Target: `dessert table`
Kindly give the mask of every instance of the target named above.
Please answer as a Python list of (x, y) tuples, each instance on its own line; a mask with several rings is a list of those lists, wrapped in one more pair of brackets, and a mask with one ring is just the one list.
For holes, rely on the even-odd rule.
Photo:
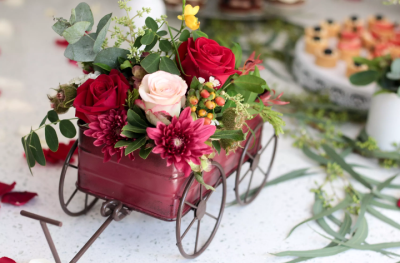
[[(31, 1), (1, 0), (0, 6), (0, 181), (9, 184), (16, 182), (16, 191), (37, 192), (38, 196), (22, 207), (0, 203), (0, 257), (7, 256), (19, 263), (28, 263), (31, 259), (41, 258), (53, 260), (39, 223), (19, 215), (22, 209), (64, 222), (62, 227), (48, 226), (63, 263), (68, 262), (105, 220), (99, 214), (100, 202), (86, 215), (79, 217), (70, 217), (61, 210), (58, 198), (58, 187), (61, 164), (33, 168), (34, 175), (30, 176), (21, 145), (21, 137), (29, 132), (31, 125), (39, 123), (49, 108), (49, 101), (44, 95), (61, 82), (67, 82), (74, 77), (81, 74), (81, 70), (63, 57), (64, 47), (54, 44), (57, 37), (51, 29), (53, 22), (51, 16), (67, 16), (68, 11), (80, 1), (43, 0)], [(252, 204), (243, 207), (237, 205), (226, 207), (222, 223), (213, 242), (205, 253), (193, 262), (287, 262), (294, 257), (275, 257), (274, 253), (287, 250), (304, 250), (325, 247), (330, 241), (317, 234), (322, 232), (314, 221), (301, 226), (286, 240), (289, 230), (299, 222), (310, 217), (314, 195), (310, 193), (315, 181), (321, 183), (325, 176), (316, 163), (305, 157), (299, 149), (292, 147), (293, 140), (288, 136), (280, 136), (275, 163), (270, 175), (270, 180), (296, 169), (312, 167), (315, 174), (266, 188)], [(120, 222), (113, 222), (82, 258), (80, 262), (189, 262), (178, 253), (175, 236), (175, 224), (158, 220), (145, 215), (134, 212)], [(386, 6), (375, 0), (355, 1), (333, 0), (310, 0), (298, 7), (267, 5), (266, 12), (285, 17), (292, 22), (304, 25), (313, 25), (328, 16), (341, 20), (354, 12), (364, 17), (372, 13), (380, 12), (393, 19), (399, 14), (400, 5)], [(313, 259), (307, 262), (358, 262), (394, 262), (399, 261), (371, 251), (350, 250), (335, 256)], [(400, 236), (398, 230), (366, 214), (369, 224), (368, 243), (397, 242)], [(385, 180), (398, 171), (381, 168), (377, 162), (352, 154), (347, 161), (369, 167), (356, 169), (365, 175), (380, 181)], [(261, 73), (270, 85), (274, 85), (280, 91), (300, 93), (302, 89), (289, 78), (284, 81), (266, 70)], [(118, 6), (110, 1), (88, 0), (96, 18), (112, 11), (118, 13)], [(346, 124), (341, 130), (350, 137), (355, 137), (362, 127), (358, 125)], [(234, 177), (228, 179), (227, 202), (234, 201)], [(399, 223), (400, 213), (384, 210), (384, 214)], [(283, 75), (288, 74), (278, 62), (270, 64)], [(400, 192), (386, 189), (384, 193), (393, 194), (400, 198)], [(297, 127), (286, 118), (288, 129)], [(389, 251), (400, 254), (400, 247)], [(358, 189), (365, 190), (362, 186), (354, 182)], [(400, 184), (400, 178), (395, 178), (394, 183)], [(66, 117), (73, 117), (72, 111)], [(45, 134), (39, 134), (43, 140)]]

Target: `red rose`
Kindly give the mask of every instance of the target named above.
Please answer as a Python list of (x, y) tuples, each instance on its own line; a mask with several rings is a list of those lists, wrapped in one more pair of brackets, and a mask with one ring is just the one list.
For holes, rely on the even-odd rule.
[(221, 46), (213, 40), (208, 39), (202, 36), (195, 41), (191, 38), (181, 44), (178, 50), (183, 69), (188, 76), (184, 76), (187, 83), (190, 84), (194, 76), (198, 78), (201, 77), (208, 81), (210, 76), (212, 76), (219, 80), (221, 84), (220, 88), (230, 76), (236, 73), (240, 74), (241, 72), (235, 69), (235, 56), (232, 51), (228, 48)]
[(73, 104), (76, 109), (76, 116), (86, 122), (89, 123), (97, 116), (111, 109), (124, 108), (123, 103), (124, 105), (127, 95), (127, 93), (130, 88), (129, 84), (125, 77), (116, 69), (112, 69), (109, 75), (102, 74), (96, 79), (89, 79), (77, 89), (77, 95)]

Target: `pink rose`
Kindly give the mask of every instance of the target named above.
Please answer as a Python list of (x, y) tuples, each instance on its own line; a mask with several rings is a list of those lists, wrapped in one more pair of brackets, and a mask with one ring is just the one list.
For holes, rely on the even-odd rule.
[(161, 71), (156, 72), (145, 76), (144, 77), (139, 88), (139, 93), (141, 97), (144, 102), (146, 110), (150, 110), (154, 113), (164, 111), (172, 116), (179, 116), (182, 104), (184, 104), (185, 100), (185, 94), (188, 87), (186, 83), (180, 76), (171, 74), (167, 72)]

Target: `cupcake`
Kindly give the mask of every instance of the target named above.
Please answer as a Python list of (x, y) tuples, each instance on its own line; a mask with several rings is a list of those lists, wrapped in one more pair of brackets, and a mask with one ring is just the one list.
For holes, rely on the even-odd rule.
[(392, 22), (388, 21), (376, 21), (378, 22), (374, 23), (370, 30), (373, 35), (383, 41), (388, 41), (393, 38), (393, 37), (395, 34), (394, 28), (394, 24)]
[(390, 50), (391, 44), (387, 42), (380, 42), (376, 44), (373, 50), (373, 57), (377, 57), (389, 54), (390, 52)]
[(337, 37), (339, 33), (340, 29), (340, 24), (336, 23), (335, 21), (331, 19), (327, 19), (327, 20), (321, 22), (321, 27), (325, 29), (326, 29), (327, 33), (328, 33), (328, 37)]
[(357, 28), (358, 31), (362, 31), (364, 27), (364, 21), (357, 16), (355, 15), (352, 16), (345, 20), (344, 27), (345, 29), (352, 30), (354, 27)]
[(319, 36), (315, 36), (313, 37), (306, 37), (305, 44), (305, 50), (307, 53), (315, 55), (318, 51), (327, 48), (328, 44), (328, 42), (326, 38), (320, 38)]
[(371, 29), (376, 22), (382, 21), (386, 21), (386, 19), (383, 15), (377, 14), (377, 15), (369, 17), (368, 20), (368, 28)]
[(321, 50), (319, 51), (316, 56), (316, 60), (315, 62), (318, 66), (326, 68), (331, 68), (336, 67), (337, 62), (339, 58), (339, 56), (337, 52), (329, 48), (325, 48), (327, 49)]
[(349, 42), (359, 39), (360, 39), (361, 35), (361, 32), (356, 28), (358, 27), (354, 27), (352, 28), (347, 28), (343, 29), (340, 33), (340, 41), (344, 41)]
[(356, 57), (360, 55), (361, 47), (361, 40), (357, 39), (352, 40), (354, 41), (341, 41), (338, 43), (338, 47), (341, 61), (342, 60), (346, 60), (344, 61), (352, 60), (353, 57)]
[(369, 50), (373, 50), (375, 46), (378, 42), (376, 38), (368, 31), (364, 31), (361, 36), (362, 43), (365, 48)]
[(368, 70), (368, 66), (363, 64), (361, 64), (357, 62), (352, 61), (348, 61), (346, 71), (346, 77), (349, 77), (354, 74), (359, 72)]
[(325, 38), (328, 37), (328, 33), (326, 29), (325, 29), (320, 26), (317, 26), (313, 27), (309, 27), (305, 29), (305, 32), (306, 36), (311, 37), (317, 36), (321, 38)]

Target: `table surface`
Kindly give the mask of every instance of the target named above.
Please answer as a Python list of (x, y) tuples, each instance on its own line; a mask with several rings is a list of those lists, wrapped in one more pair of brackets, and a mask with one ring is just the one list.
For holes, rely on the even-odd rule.
[[(67, 216), (61, 209), (58, 199), (58, 185), (61, 166), (34, 167), (34, 176), (30, 175), (23, 156), (20, 138), (28, 132), (31, 126), (40, 123), (49, 105), (45, 94), (59, 83), (63, 83), (80, 74), (80, 69), (70, 65), (63, 56), (63, 48), (54, 45), (56, 36), (51, 29), (52, 21), (49, 15), (53, 13), (67, 17), (70, 9), (79, 1), (43, 0), (39, 1), (3, 0), (0, 4), (0, 128), (0, 181), (6, 183), (18, 182), (15, 191), (28, 191), (37, 192), (39, 196), (21, 208), (1, 203), (0, 214), (0, 257), (8, 256), (20, 263), (25, 263), (34, 258), (53, 259), (39, 224), (19, 215), (21, 209), (40, 214), (64, 222), (61, 228), (50, 226), (50, 230), (63, 262), (68, 262), (104, 221), (99, 212), (100, 202), (85, 216), (74, 218)], [(315, 164), (304, 156), (301, 151), (291, 146), (292, 139), (282, 136), (279, 141), (277, 156), (270, 178), (275, 178), (294, 169), (313, 167), (317, 174), (270, 187), (264, 190), (252, 204), (244, 207), (234, 206), (226, 208), (220, 228), (213, 242), (204, 254), (192, 262), (287, 262), (292, 257), (278, 258), (272, 254), (287, 250), (303, 250), (321, 248), (330, 242), (314, 232), (322, 232), (314, 221), (300, 227), (286, 240), (287, 233), (294, 225), (311, 216), (311, 206), (314, 197), (310, 191), (314, 186), (314, 181), (321, 183), (325, 177)], [(83, 257), (81, 262), (189, 262), (181, 257), (175, 244), (175, 224), (158, 220), (135, 212), (120, 222), (113, 222)], [(288, 14), (291, 20), (306, 25), (314, 24), (327, 15), (342, 18), (354, 13), (364, 15), (377, 12), (393, 17), (400, 11), (398, 6), (386, 7), (374, 0), (358, 2), (339, 0), (310, 0), (304, 6), (279, 8), (284, 16)], [(351, 250), (335, 256), (308, 260), (312, 262), (397, 262), (376, 252)], [(398, 241), (400, 236), (397, 230), (368, 215), (369, 231), (367, 242), (374, 243)], [(396, 172), (380, 168), (375, 160), (371, 161), (356, 155), (350, 155), (349, 161), (371, 167), (360, 170), (363, 174), (382, 181)], [(111, 2), (90, 0), (96, 18), (111, 11), (118, 13), (117, 5)], [(300, 90), (294, 83), (276, 78), (264, 70), (263, 76), (279, 89)], [(343, 131), (350, 136), (355, 136), (362, 127), (348, 124), (343, 127)], [(233, 200), (233, 176), (228, 179), (228, 201)], [(400, 215), (395, 212), (383, 211), (396, 221), (400, 221)], [(282, 65), (274, 64), (277, 69), (284, 73)], [(288, 121), (287, 126), (293, 129), (295, 124)], [(400, 248), (390, 250), (400, 254)], [(356, 183), (357, 189), (366, 190)], [(66, 117), (74, 116), (71, 111)], [(400, 192), (393, 193), (400, 198)], [(302, 16), (292, 16), (296, 13)]]

